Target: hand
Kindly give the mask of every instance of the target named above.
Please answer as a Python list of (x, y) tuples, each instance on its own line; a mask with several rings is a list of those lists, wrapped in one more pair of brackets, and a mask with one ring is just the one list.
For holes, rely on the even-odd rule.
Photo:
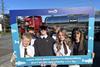
[(58, 52), (57, 51), (56, 56), (62, 56), (64, 55), (60, 52)]
[(93, 59), (95, 57), (95, 53), (94, 52), (92, 53)]
[(51, 64), (51, 67), (57, 67), (57, 64)]
[(45, 63), (41, 63), (40, 67), (41, 66), (42, 67), (46, 67), (46, 64)]
[(16, 57), (14, 53), (13, 54), (11, 57), (10, 61), (13, 67), (15, 67), (16, 58), (15, 60)]
[(27, 55), (26, 54), (26, 58), (32, 57), (33, 56)]

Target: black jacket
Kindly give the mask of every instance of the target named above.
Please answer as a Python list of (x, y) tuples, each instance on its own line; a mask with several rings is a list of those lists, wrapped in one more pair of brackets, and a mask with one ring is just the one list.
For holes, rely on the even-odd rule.
[(40, 38), (36, 39), (34, 43), (35, 52), (35, 56), (54, 56), (55, 54), (54, 53), (53, 46), (55, 42), (53, 38), (49, 37), (48, 37), (44, 39)]

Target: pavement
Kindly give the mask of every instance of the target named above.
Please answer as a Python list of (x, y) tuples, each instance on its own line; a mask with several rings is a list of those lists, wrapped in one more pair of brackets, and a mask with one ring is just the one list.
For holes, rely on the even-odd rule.
[[(10, 62), (10, 59), (12, 54), (12, 50), (11, 39), (11, 35), (9, 34), (5, 35), (4, 35), (0, 37), (0, 67), (13, 67)], [(94, 62), (92, 66), (89, 66), (89, 67), (94, 67), (99, 67), (100, 63), (100, 41), (95, 41), (94, 44), (94, 51), (95, 53)], [(87, 65), (83, 67), (88, 67)], [(61, 65), (61, 67), (62, 67), (62, 66)]]
[[(9, 54), (12, 50), (11, 39), (11, 35), (9, 34), (5, 35), (1, 35), (0, 40), (0, 57), (4, 55), (4, 54)], [(8, 50), (10, 51), (7, 51)], [(2, 53), (2, 51), (3, 51), (3, 52)], [(6, 52), (7, 53), (5, 53), (5, 52)]]
[(10, 59), (12, 54), (12, 50), (11, 39), (11, 35), (9, 34), (5, 34), (7, 35), (1, 35), (0, 38), (0, 67), (12, 67), (11, 62), (10, 64)]
[(0, 67), (13, 67), (11, 63), (10, 64), (10, 60), (12, 53), (9, 54), (1, 57), (0, 58), (1, 63), (0, 61)]

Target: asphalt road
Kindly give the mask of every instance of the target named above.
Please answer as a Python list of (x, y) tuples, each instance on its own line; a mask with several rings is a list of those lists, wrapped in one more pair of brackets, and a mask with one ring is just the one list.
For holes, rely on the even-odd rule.
[(11, 67), (10, 59), (12, 52), (11, 38), (11, 35), (9, 34), (5, 34), (7, 35), (1, 35), (0, 38), (0, 67)]
[(11, 53), (12, 49), (11, 42), (11, 35), (9, 34), (5, 35), (2, 35), (0, 39), (0, 57), (1, 57), (10, 53)]

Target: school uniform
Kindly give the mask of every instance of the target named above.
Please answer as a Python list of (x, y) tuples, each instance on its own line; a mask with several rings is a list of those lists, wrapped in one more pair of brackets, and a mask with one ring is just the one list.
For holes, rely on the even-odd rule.
[[(85, 40), (84, 43), (83, 49), (79, 49), (82, 47), (80, 47), (80, 43), (78, 43), (74, 42), (73, 45), (73, 55), (86, 55), (87, 53), (87, 44)], [(89, 67), (89, 65), (83, 65), (85, 64), (81, 65), (69, 65), (69, 67), (82, 67), (86, 66)]]
[(56, 34), (55, 33), (52, 37), (55, 41), (57, 38), (56, 39)]
[[(83, 45), (83, 49), (80, 49), (80, 43), (74, 43), (73, 46), (73, 55), (85, 55), (86, 53), (86, 48), (85, 50)], [(85, 43), (84, 45), (86, 45)]]
[(20, 56), (21, 58), (28, 57), (33, 57), (35, 53), (34, 48), (34, 47), (30, 45), (26, 47), (23, 46), (21, 41), (20, 48)]
[[(68, 45), (66, 45), (64, 46), (63, 42), (61, 42), (61, 48), (58, 52), (57, 49), (57, 43), (55, 43), (53, 49), (54, 47), (54, 51), (56, 55), (57, 56), (70, 56), (71, 54), (71, 50)], [(68, 65), (59, 65), (56, 67), (68, 67)], [(64, 47), (66, 47), (67, 53), (65, 55), (65, 48)]]
[[(34, 47), (30, 45), (26, 47), (25, 48), (22, 44), (22, 41), (19, 46), (20, 52), (20, 57), (22, 58), (33, 57), (35, 53), (34, 54), (35, 50), (34, 52)], [(16, 57), (14, 53), (13, 54), (10, 61), (11, 62), (14, 67), (15, 65), (15, 59)], [(27, 67), (29, 66), (25, 66), (23, 67)]]
[(35, 40), (34, 44), (35, 52), (35, 56), (54, 56), (55, 55), (53, 50), (53, 46), (55, 42), (53, 38), (48, 36), (49, 35), (44, 35), (46, 36), (41, 36)]
[[(70, 56), (71, 52), (71, 50), (68, 45), (66, 45), (64, 46), (62, 42), (61, 45), (62, 43), (61, 48), (58, 52), (57, 50), (56, 46), (57, 48), (57, 44), (54, 44), (54, 51), (57, 57), (58, 56)], [(65, 46), (67, 49), (67, 53), (65, 55), (64, 48)]]
[(37, 38), (32, 38), (31, 41), (30, 45), (33, 46), (36, 39)]
[[(85, 55), (86, 53), (87, 48), (86, 50), (84, 49), (80, 49), (80, 43), (75, 43), (77, 42), (73, 43), (73, 55)], [(85, 65), (69, 65), (69, 67), (80, 67)], [(85, 44), (84, 44), (83, 48), (87, 45)]]

